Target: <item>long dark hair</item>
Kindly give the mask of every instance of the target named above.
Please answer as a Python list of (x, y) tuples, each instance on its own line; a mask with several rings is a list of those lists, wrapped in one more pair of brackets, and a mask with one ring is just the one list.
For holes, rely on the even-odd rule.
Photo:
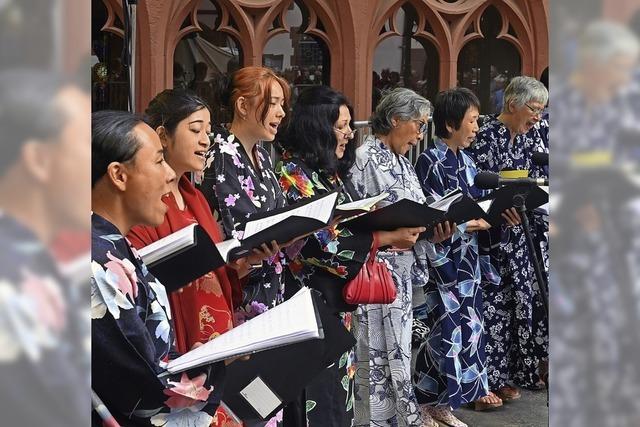
[(144, 119), (147, 124), (155, 130), (160, 126), (164, 127), (169, 135), (173, 135), (179, 123), (186, 118), (195, 112), (206, 108), (211, 114), (211, 109), (205, 101), (194, 93), (188, 90), (180, 89), (166, 89), (161, 92), (152, 99), (144, 114)]
[(343, 94), (327, 86), (313, 86), (300, 93), (294, 106), (291, 118), (283, 137), (279, 142), (281, 147), (302, 160), (311, 168), (315, 170), (322, 170), (331, 175), (337, 173), (341, 179), (349, 178), (349, 171), (355, 160), (355, 141), (351, 141), (347, 144), (343, 158), (338, 160), (335, 154), (337, 140), (334, 126), (339, 117), (340, 107), (344, 105), (349, 109), (352, 119), (349, 125), (353, 130), (353, 109), (348, 100)]

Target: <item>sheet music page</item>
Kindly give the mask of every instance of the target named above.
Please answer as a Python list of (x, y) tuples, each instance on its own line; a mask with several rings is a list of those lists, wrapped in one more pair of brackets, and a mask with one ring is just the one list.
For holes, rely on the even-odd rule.
[(388, 193), (384, 192), (376, 196), (372, 197), (341, 204), (336, 207), (336, 210), (342, 211), (361, 210), (369, 210), (378, 203), (388, 197)]
[(447, 211), (452, 203), (460, 199), (463, 195), (461, 189), (457, 189), (444, 196), (438, 200), (430, 204), (429, 207), (445, 212)]
[(491, 200), (487, 200), (479, 202), (478, 201), (478, 205), (486, 212), (484, 213), (488, 213), (489, 210), (493, 201), (492, 198)]
[(211, 363), (235, 356), (275, 347), (280, 345), (298, 342), (306, 339), (319, 338), (320, 334), (310, 288), (304, 287), (287, 301), (236, 327), (201, 346), (186, 353), (168, 364), (168, 371), (172, 373), (177, 372), (201, 365)]
[(230, 251), (235, 248), (240, 246), (242, 244), (236, 239), (231, 239), (218, 243), (215, 245), (218, 251), (223, 259), (228, 262), (229, 261), (228, 256)]
[(144, 263), (148, 265), (152, 264), (184, 248), (191, 246), (195, 243), (195, 235), (194, 228), (199, 224), (193, 223), (184, 228), (177, 231), (138, 250), (138, 253), (141, 257)]
[(243, 236), (244, 239), (252, 236), (263, 230), (264, 230), (293, 216), (305, 217), (315, 219), (325, 223), (328, 223), (338, 195), (336, 192), (332, 194), (314, 201), (305, 205), (276, 215), (252, 221), (247, 222)]

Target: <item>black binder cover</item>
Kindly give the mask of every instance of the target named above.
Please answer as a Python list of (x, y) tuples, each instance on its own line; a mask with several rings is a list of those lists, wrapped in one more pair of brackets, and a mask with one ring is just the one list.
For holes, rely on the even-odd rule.
[(401, 227), (416, 227), (423, 226), (427, 228), (422, 237), (432, 235), (434, 227), (439, 223), (447, 221), (461, 224), (470, 220), (483, 217), (485, 213), (475, 201), (465, 195), (457, 201), (451, 204), (447, 213), (405, 198), (392, 204), (345, 222), (346, 227), (356, 230), (378, 231), (376, 230), (391, 231)]
[(194, 245), (174, 253), (169, 256), (159, 260), (153, 264), (147, 266), (152, 274), (164, 285), (168, 292), (173, 292), (186, 285), (196, 279), (225, 264), (225, 263), (212, 240), (203, 228), (199, 224), (194, 227)]
[[(230, 258), (234, 259), (254, 248), (258, 248), (263, 243), (267, 243), (273, 240), (280, 244), (285, 243), (297, 237), (326, 227), (329, 224), (319, 220), (306, 217), (292, 216), (261, 231), (247, 238), (241, 239), (241, 247), (231, 250), (231, 254)], [(336, 190), (314, 197), (313, 197), (298, 203), (264, 213), (254, 214), (249, 217), (248, 221), (269, 217), (298, 208), (318, 200), (336, 193)], [(334, 205), (329, 221), (330, 221), (333, 215)]]
[(317, 292), (313, 291), (314, 303), (317, 307), (324, 334), (324, 339), (309, 340), (252, 354), (249, 360), (234, 362), (226, 367), (225, 386), (222, 400), (242, 421), (254, 421), (263, 420), (259, 415), (240, 393), (249, 383), (259, 376), (280, 399), (283, 402), (264, 419), (267, 420), (276, 414), (282, 407), (298, 398), (301, 392), (320, 372), (333, 363), (338, 361), (341, 355), (355, 345), (355, 338), (343, 325), (339, 318), (326, 306)]
[(549, 201), (549, 194), (538, 186), (530, 186), (508, 185), (496, 190), (483, 200), (494, 199), (488, 211), (483, 217), (494, 227), (501, 225), (505, 220), (501, 215), (505, 210), (513, 207), (513, 199), (514, 195), (531, 190), (526, 198), (526, 207), (528, 211), (532, 210), (543, 205)]

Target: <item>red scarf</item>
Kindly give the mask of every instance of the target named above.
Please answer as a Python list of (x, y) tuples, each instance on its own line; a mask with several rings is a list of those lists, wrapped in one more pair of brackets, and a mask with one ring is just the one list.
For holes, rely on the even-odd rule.
[[(183, 198), (186, 209), (182, 212), (178, 207), (175, 199), (172, 194), (164, 200), (169, 209), (165, 216), (165, 221), (158, 227), (139, 226), (133, 227), (127, 236), (134, 247), (139, 248), (145, 246), (187, 226), (193, 222), (191, 214), (195, 219), (209, 235), (213, 242), (221, 242), (223, 238), (218, 225), (214, 219), (209, 206), (203, 194), (195, 188), (186, 175), (182, 175), (179, 182), (179, 191)], [(214, 270), (214, 272), (229, 310), (232, 314), (234, 308), (241, 302), (242, 295), (239, 281), (235, 272), (231, 268), (224, 266)], [(196, 310), (200, 307), (185, 307), (183, 302), (181, 309), (186, 310)], [(192, 292), (193, 283), (184, 288), (183, 294), (188, 288)], [(199, 316), (196, 311), (193, 316)], [(182, 295), (183, 299), (188, 295)]]

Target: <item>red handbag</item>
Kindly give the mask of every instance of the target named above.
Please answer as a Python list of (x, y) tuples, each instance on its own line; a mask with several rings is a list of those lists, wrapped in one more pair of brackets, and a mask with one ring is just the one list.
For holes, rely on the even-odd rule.
[(375, 232), (373, 235), (373, 244), (368, 259), (363, 265), (357, 276), (355, 277), (343, 287), (343, 298), (349, 304), (387, 304), (393, 302), (396, 298), (397, 292), (396, 287), (391, 274), (385, 263), (376, 260), (376, 254), (378, 246), (378, 240)]

